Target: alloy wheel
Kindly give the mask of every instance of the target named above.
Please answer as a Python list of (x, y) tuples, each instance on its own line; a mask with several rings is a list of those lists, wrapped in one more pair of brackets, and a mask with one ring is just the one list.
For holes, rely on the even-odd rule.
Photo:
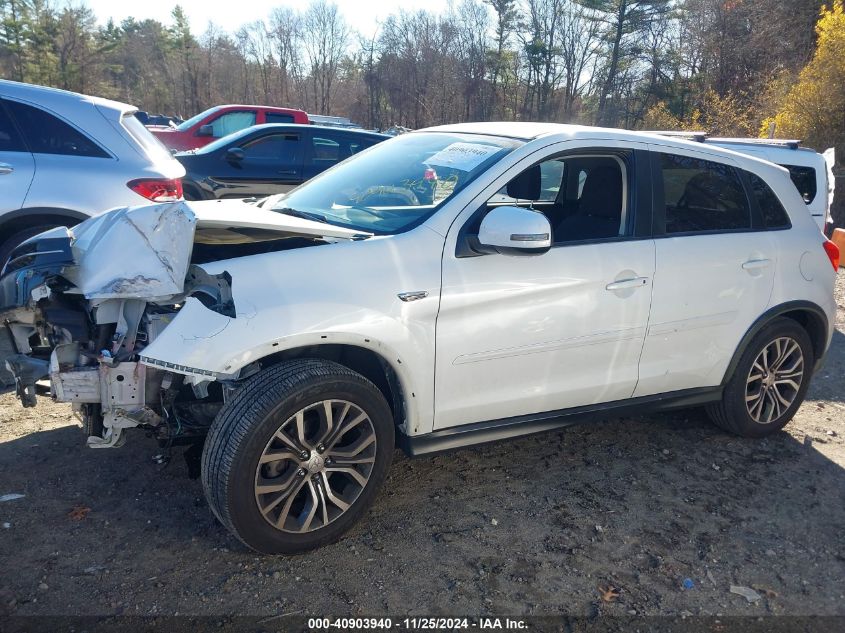
[(355, 502), (368, 483), (375, 461), (377, 444), (375, 430), (368, 414), (358, 406), (345, 400), (323, 400), (303, 408), (283, 422), (265, 447), (258, 461), (255, 479), (255, 498), (259, 511), (267, 522), (282, 532), (304, 533), (323, 528), (346, 512)]
[(804, 358), (800, 345), (791, 337), (779, 337), (766, 345), (754, 361), (748, 375), (746, 385), (746, 406), (749, 414), (754, 421), (760, 424), (769, 424), (778, 419), (786, 412), (796, 399), (804, 377)]

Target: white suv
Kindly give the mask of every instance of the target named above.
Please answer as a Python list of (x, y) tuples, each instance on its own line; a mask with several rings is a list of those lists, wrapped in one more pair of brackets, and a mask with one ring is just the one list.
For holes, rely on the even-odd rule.
[(185, 174), (184, 169), (134, 115), (136, 108), (125, 104), (40, 86), (0, 80), (0, 237), (0, 267), (5, 262), (12, 248), (27, 238), (51, 227), (75, 223), (112, 208), (182, 198), (180, 178)]
[(838, 250), (820, 234), (784, 168), (718, 148), (642, 133), (551, 124), (481, 123), (441, 127), (409, 133), (366, 150), (293, 191), (255, 207), (236, 201), (164, 204), (111, 212), (69, 230), (57, 229), (23, 245), (14, 253), (0, 284), (0, 307), (22, 353), (11, 360), (24, 405), (35, 405), (34, 381), (49, 375), (55, 399), (73, 403), (83, 416), (91, 447), (117, 446), (128, 428), (141, 427), (168, 444), (204, 441), (202, 476), (210, 506), (221, 522), (250, 547), (263, 552), (295, 553), (335, 540), (362, 515), (383, 483), (396, 445), (415, 455), (527, 434), (624, 411), (706, 406), (716, 424), (740, 436), (761, 437), (778, 431), (793, 417), (828, 347), (833, 331)]

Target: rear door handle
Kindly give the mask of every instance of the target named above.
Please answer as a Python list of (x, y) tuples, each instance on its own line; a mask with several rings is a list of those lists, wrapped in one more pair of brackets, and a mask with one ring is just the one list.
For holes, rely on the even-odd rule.
[(280, 170), (278, 173), (282, 175), (294, 175), (297, 173), (296, 170)]
[(646, 285), (649, 279), (648, 277), (637, 277), (633, 278), (616, 281), (606, 285), (606, 290), (613, 291), (631, 288), (638, 288)]
[(772, 262), (768, 259), (754, 259), (746, 261), (742, 265), (743, 270), (756, 270), (768, 267)]
[(6, 175), (11, 173), (14, 171), (14, 167), (11, 165), (4, 163), (0, 163), (0, 175)]

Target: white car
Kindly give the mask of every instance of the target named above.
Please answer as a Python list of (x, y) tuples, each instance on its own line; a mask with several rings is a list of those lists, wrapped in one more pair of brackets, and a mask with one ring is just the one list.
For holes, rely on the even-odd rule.
[(112, 208), (179, 199), (182, 195), (180, 178), (185, 175), (184, 169), (134, 115), (137, 108), (121, 103), (40, 86), (0, 80), (0, 228), (0, 267), (4, 263), (12, 249), (25, 239), (52, 227), (73, 224)]
[(475, 123), (411, 132), (366, 150), (291, 192), (253, 206), (237, 201), (163, 204), (117, 211), (31, 239), (14, 253), (0, 282), (0, 307), (22, 353), (10, 360), (24, 405), (35, 405), (35, 381), (49, 375), (55, 399), (73, 403), (83, 416), (91, 447), (118, 446), (132, 427), (140, 427), (168, 444), (204, 441), (202, 476), (210, 506), (221, 522), (251, 548), (268, 553), (295, 553), (335, 540), (362, 515), (383, 483), (396, 445), (415, 455), (527, 434), (627, 411), (705, 406), (718, 426), (742, 436), (762, 437), (780, 430), (794, 415), (830, 344), (835, 314), (833, 287), (840, 254), (819, 232), (784, 168), (711, 146), (640, 133), (552, 124)]

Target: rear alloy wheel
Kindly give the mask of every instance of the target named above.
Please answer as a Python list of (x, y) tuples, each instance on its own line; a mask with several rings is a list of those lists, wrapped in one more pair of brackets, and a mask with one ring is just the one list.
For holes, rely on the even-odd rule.
[(812, 345), (806, 330), (795, 320), (779, 317), (754, 337), (740, 359), (732, 377), (725, 387), (722, 402), (707, 408), (711, 419), (719, 426), (735, 434), (748, 437), (762, 437), (782, 429), (792, 418), (804, 399), (810, 380), (814, 357)]
[(747, 410), (752, 419), (759, 424), (769, 424), (781, 417), (796, 399), (804, 378), (804, 358), (800, 346), (794, 339), (787, 337), (779, 337), (764, 347), (753, 363), (746, 381), (746, 404)]
[(360, 518), (373, 501), (387, 473), (395, 445), (394, 424), (391, 411), (379, 389), (361, 375), (341, 365), (319, 359), (304, 359), (280, 363), (248, 378), (223, 407), (213, 423), (203, 451), (202, 478), (209, 505), (220, 521), (248, 546), (260, 552), (294, 554), (335, 541)]

